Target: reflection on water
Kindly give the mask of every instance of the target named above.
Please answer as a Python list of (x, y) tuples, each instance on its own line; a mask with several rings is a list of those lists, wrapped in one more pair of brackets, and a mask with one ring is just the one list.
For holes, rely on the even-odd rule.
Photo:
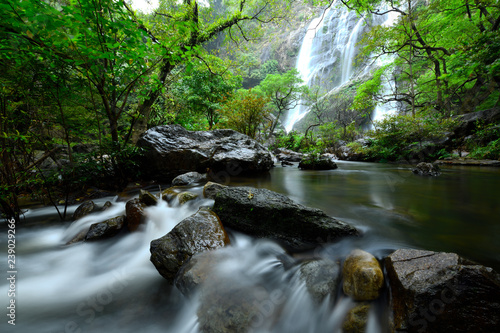
[(380, 247), (392, 248), (405, 247), (415, 247), (438, 251), (455, 252), (484, 264), (500, 269), (500, 243), (496, 239), (500, 232), (500, 200), (498, 196), (500, 185), (500, 168), (476, 167), (442, 167), (442, 175), (438, 177), (424, 177), (413, 175), (409, 166), (371, 163), (338, 161), (339, 168), (331, 171), (304, 171), (294, 167), (277, 167), (271, 171), (271, 176), (255, 180), (245, 180), (247, 184), (270, 189), (287, 195), (303, 204), (322, 209), (330, 215), (353, 224), (366, 231), (364, 242), (378, 243)]

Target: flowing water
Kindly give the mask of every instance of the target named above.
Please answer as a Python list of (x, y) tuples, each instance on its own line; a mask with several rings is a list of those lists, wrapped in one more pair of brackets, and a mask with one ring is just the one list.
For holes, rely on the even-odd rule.
[[(18, 226), (16, 237), (16, 263), (18, 271), (16, 285), (16, 327), (8, 325), (5, 313), (0, 324), (0, 332), (151, 332), (198, 333), (197, 311), (200, 305), (198, 297), (187, 298), (166, 283), (149, 261), (149, 242), (164, 235), (183, 219), (196, 211), (199, 206), (211, 205), (213, 201), (204, 199), (182, 206), (163, 203), (147, 209), (148, 221), (138, 232), (121, 235), (104, 241), (64, 245), (74, 234), (94, 223), (124, 212), (124, 203), (108, 197), (114, 201), (112, 209), (83, 218), (75, 223), (55, 223), (55, 211), (49, 207), (28, 211), (26, 226)], [(455, 252), (486, 265), (500, 269), (500, 244), (496, 239), (500, 231), (500, 208), (497, 191), (500, 186), (500, 169), (467, 167), (444, 168), (442, 175), (436, 178), (414, 176), (406, 166), (339, 161), (339, 169), (330, 171), (302, 171), (294, 167), (276, 167), (265, 177), (249, 179), (231, 178), (231, 185), (247, 185), (266, 188), (285, 194), (300, 203), (321, 209), (330, 215), (354, 225), (364, 232), (364, 236), (356, 240), (322, 244), (311, 255), (335, 261), (341, 259), (353, 248), (363, 248), (381, 259), (397, 248), (410, 247)], [(231, 254), (216, 267), (221, 277), (214, 282), (213, 290), (230, 285), (232, 290), (252, 289), (258, 311), (254, 316), (250, 332), (340, 332), (341, 322), (354, 303), (339, 291), (319, 304), (314, 303), (297, 271), (299, 257), (308, 257), (311, 253), (297, 254), (293, 257), (277, 244), (267, 240), (259, 240), (231, 232), (232, 245), (220, 251)], [(368, 332), (387, 332), (386, 300), (382, 298), (370, 314), (367, 327)], [(3, 227), (0, 246), (3, 257), (0, 268), (4, 275), (7, 271), (7, 235)], [(0, 285), (0, 302), (6, 314), (8, 284), (4, 278)], [(201, 187), (194, 187), (192, 191), (201, 192)]]

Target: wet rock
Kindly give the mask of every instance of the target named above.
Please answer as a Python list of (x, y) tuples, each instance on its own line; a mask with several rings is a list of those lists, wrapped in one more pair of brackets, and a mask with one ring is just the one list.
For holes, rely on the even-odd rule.
[(282, 148), (278, 148), (273, 151), (278, 161), (287, 162), (299, 162), (304, 158), (304, 154), (293, 151), (288, 149)]
[(378, 260), (371, 254), (362, 250), (357, 249), (352, 251), (345, 259), (342, 272), (344, 281), (343, 286), (343, 290), (345, 294), (351, 296), (354, 300), (361, 301), (369, 301), (378, 298), (381, 289), (384, 281), (384, 276)]
[(91, 224), (90, 228), (85, 237), (85, 241), (93, 241), (112, 237), (116, 235), (123, 229), (125, 222), (125, 216), (117, 216), (119, 217), (112, 218), (102, 222)]
[(190, 172), (180, 175), (173, 179), (172, 184), (174, 186), (182, 186), (189, 185), (195, 183), (199, 183), (206, 182), (207, 178), (206, 174), (201, 174), (197, 172)]
[(73, 215), (73, 220), (77, 220), (87, 215), (88, 215), (96, 210), (96, 206), (93, 201), (87, 201), (83, 203), (75, 210), (75, 211)]
[(334, 162), (330, 154), (325, 154), (317, 156), (309, 155), (302, 159), (299, 164), (298, 167), (303, 170), (331, 170), (339, 168), (335, 162)]
[(187, 191), (188, 192), (183, 192), (178, 195), (178, 200), (181, 205), (186, 203), (186, 202), (194, 200), (197, 198), (198, 198), (198, 194), (197, 194)]
[(173, 186), (175, 187), (171, 187), (161, 192), (161, 196), (162, 200), (169, 202), (179, 195), (182, 191), (182, 189), (181, 187), (177, 187)]
[(144, 208), (147, 206), (138, 198), (130, 200), (126, 204), (126, 214), (127, 226), (130, 231), (136, 231), (139, 227), (141, 225), (145, 222), (146, 218)]
[(440, 169), (438, 166), (431, 163), (422, 162), (417, 164), (416, 168), (412, 170), (413, 173), (422, 176), (438, 176), (441, 174)]
[(203, 195), (205, 198), (214, 199), (215, 199), (216, 194), (221, 190), (227, 187), (227, 186), (218, 183), (212, 182), (207, 182), (204, 187), (203, 190)]
[(478, 265), (453, 253), (445, 253), (407, 249), (401, 249), (386, 257), (385, 264), (389, 279), (392, 296), (393, 325), (394, 331), (419, 332), (496, 332), (500, 326), (500, 276), (490, 268)]
[(192, 256), (180, 269), (175, 278), (174, 284), (183, 294), (189, 296), (208, 278), (212, 276), (216, 267), (221, 261), (227, 257), (227, 253), (215, 250), (211, 251), (199, 253)]
[(101, 210), (104, 211), (105, 211), (114, 205), (109, 201), (106, 201)]
[(210, 169), (212, 173), (225, 172), (231, 176), (267, 172), (273, 165), (272, 155), (261, 145), (254, 140), (247, 136), (232, 130), (194, 131), (189, 131), (178, 125), (158, 126), (145, 132), (137, 142), (137, 146), (146, 149), (144, 157), (140, 162), (142, 166), (142, 170), (145, 175), (161, 180), (169, 181), (181, 174), (192, 171), (203, 173)]
[(69, 245), (84, 241), (88, 230), (82, 230), (70, 240), (69, 241), (65, 243), (65, 245)]
[(231, 276), (220, 276), (215, 280), (211, 280), (204, 284), (200, 299), (200, 305), (197, 312), (198, 316), (199, 331), (204, 333), (239, 332), (259, 332), (259, 328), (267, 322), (272, 322), (273, 318), (277, 318), (280, 312), (280, 307), (284, 301), (283, 291), (279, 290), (269, 290), (262, 286), (255, 286), (253, 282), (248, 277), (242, 276), (237, 279), (231, 278)]
[(281, 161), (281, 166), (284, 167), (289, 166), (293, 166), (293, 163), (291, 162), (285, 161)]
[(158, 202), (158, 198), (149, 192), (141, 189), (140, 192), (139, 196), (139, 200), (147, 206), (155, 206)]
[(361, 302), (352, 308), (348, 313), (343, 324), (342, 329), (342, 333), (358, 333), (366, 331), (366, 323), (367, 325), (369, 311), (371, 306), (369, 302)]
[(248, 187), (229, 187), (222, 190), (217, 194), (213, 209), (218, 215), (224, 225), (242, 232), (259, 237), (271, 238), (284, 241), (293, 246), (301, 246), (307, 244), (316, 244), (336, 240), (342, 237), (358, 235), (358, 231), (353, 227), (327, 215), (323, 211), (301, 205), (281, 194), (265, 189), (260, 189)]
[(229, 239), (219, 219), (215, 213), (205, 208), (200, 208), (198, 212), (187, 218), (182, 221), (167, 234), (161, 238), (152, 241), (150, 249), (151, 255), (151, 260), (161, 275), (171, 283), (173, 283), (175, 277), (182, 265), (195, 254), (223, 247), (230, 243)]
[(335, 296), (335, 293), (340, 283), (340, 267), (339, 263), (325, 259), (310, 261), (301, 264), (300, 268), (301, 278), (305, 281), (307, 288), (313, 299), (318, 304), (322, 302), (327, 295)]

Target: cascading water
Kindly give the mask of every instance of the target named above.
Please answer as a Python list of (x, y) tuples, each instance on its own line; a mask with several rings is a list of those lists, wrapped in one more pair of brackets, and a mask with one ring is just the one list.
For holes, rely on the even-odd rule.
[[(355, 304), (338, 291), (327, 297), (320, 303), (314, 302), (300, 274), (300, 262), (292, 257), (279, 245), (269, 240), (258, 240), (236, 233), (231, 233), (231, 246), (213, 252), (218, 258), (214, 278), (206, 282), (205, 291), (190, 298), (185, 297), (174, 287), (168, 286), (149, 260), (150, 241), (166, 234), (180, 221), (196, 212), (200, 206), (212, 206), (213, 200), (201, 199), (181, 206), (160, 201), (158, 205), (146, 208), (148, 220), (137, 232), (122, 234), (107, 240), (64, 245), (75, 235), (87, 229), (92, 224), (124, 213), (125, 203), (114, 200), (112, 207), (103, 212), (91, 214), (67, 226), (61, 225), (32, 230), (26, 229), (19, 230), (17, 254), (20, 270), (17, 285), (19, 292), (16, 299), (19, 312), (15, 329), (19, 332), (151, 332), (194, 333), (228, 319), (225, 311), (217, 312), (218, 303), (213, 301), (222, 298), (232, 300), (238, 304), (251, 304), (252, 310), (248, 332), (334, 332), (342, 325), (346, 312)], [(355, 245), (348, 242), (341, 246), (343, 250), (324, 256), (321, 251), (314, 252), (314, 257), (338, 262)], [(37, 210), (30, 212), (31, 218), (37, 218)], [(201, 187), (189, 189), (201, 193)], [(4, 290), (8, 285), (2, 284), (0, 290)], [(0, 326), (5, 331), (3, 321)], [(210, 313), (203, 312), (208, 308)]]
[[(356, 45), (365, 26), (364, 19), (356, 16), (355, 12), (350, 11), (344, 6), (334, 4), (318, 17), (312, 20), (308, 27), (299, 52), (296, 67), (305, 83), (309, 86), (320, 85), (324, 91), (329, 91), (339, 87), (346, 83), (353, 76), (353, 64), (357, 51)], [(298, 106), (290, 110), (284, 122), (284, 126), (287, 132), (291, 131), (294, 124), (308, 113), (309, 109), (302, 100)]]

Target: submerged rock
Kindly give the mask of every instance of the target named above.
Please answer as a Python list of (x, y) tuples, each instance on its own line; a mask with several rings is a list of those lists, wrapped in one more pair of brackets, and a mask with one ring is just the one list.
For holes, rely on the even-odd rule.
[(307, 244), (315, 244), (333, 241), (346, 236), (355, 236), (359, 234), (355, 228), (347, 224), (327, 215), (321, 210), (300, 205), (284, 195), (265, 189), (246, 187), (229, 187), (222, 190), (217, 194), (213, 209), (218, 215), (225, 226), (255, 236), (276, 239), (284, 241), (291, 245), (299, 246)]
[(319, 260), (309, 261), (301, 264), (300, 268), (301, 278), (305, 281), (307, 288), (313, 299), (318, 305), (324, 300), (326, 296), (331, 295), (333, 298), (340, 283), (340, 267), (339, 263), (325, 259)]
[(259, 173), (268, 171), (274, 165), (271, 153), (260, 144), (247, 136), (232, 130), (194, 131), (189, 131), (178, 125), (158, 126), (148, 130), (140, 138), (137, 143), (138, 147), (145, 148), (145, 154), (141, 164), (143, 173), (156, 179), (169, 181), (181, 174), (192, 171), (204, 173), (209, 169), (214, 175), (222, 172), (230, 176)]
[(116, 235), (123, 229), (125, 222), (125, 216), (117, 216), (119, 217), (112, 218), (102, 222), (91, 224), (90, 228), (85, 237), (85, 241), (91, 241), (103, 239), (112, 237)]
[(342, 333), (355, 333), (366, 332), (366, 327), (369, 313), (371, 305), (370, 302), (361, 302), (356, 305), (348, 312), (344, 322), (342, 326)]
[(389, 278), (392, 297), (393, 327), (395, 331), (416, 332), (496, 332), (500, 326), (500, 276), (490, 268), (478, 265), (453, 253), (445, 253), (407, 249), (400, 249), (387, 257), (385, 264)]
[(136, 231), (139, 227), (141, 225), (145, 222), (146, 218), (144, 208), (147, 206), (138, 198), (130, 200), (126, 204), (126, 212), (127, 226), (130, 231)]
[(365, 251), (357, 249), (352, 251), (345, 259), (343, 267), (343, 277), (344, 281), (343, 286), (343, 290), (345, 294), (350, 296), (357, 301), (369, 301), (378, 298), (384, 281), (384, 276), (380, 265), (377, 259), (369, 253)]
[(173, 283), (175, 277), (182, 265), (195, 254), (223, 247), (230, 243), (229, 239), (219, 219), (215, 213), (205, 208), (200, 208), (197, 213), (183, 220), (168, 233), (164, 236), (151, 242), (150, 250), (151, 254), (151, 261), (155, 266), (161, 275), (171, 283)]
[(75, 210), (75, 211), (73, 215), (73, 220), (75, 221), (84, 217), (88, 215), (96, 210), (96, 206), (93, 201), (87, 201), (83, 203)]
[(431, 163), (422, 162), (417, 164), (416, 168), (412, 170), (413, 173), (422, 176), (438, 176), (441, 174), (440, 169), (438, 166)]

